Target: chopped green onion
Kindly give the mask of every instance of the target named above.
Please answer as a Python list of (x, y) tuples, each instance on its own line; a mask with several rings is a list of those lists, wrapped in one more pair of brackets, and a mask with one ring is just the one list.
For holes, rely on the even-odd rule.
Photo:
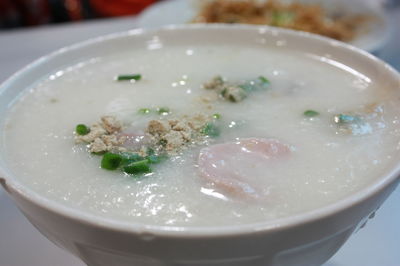
[(147, 148), (146, 153), (149, 157), (149, 155), (154, 155), (155, 153), (154, 149), (152, 148)]
[(117, 169), (120, 165), (123, 159), (121, 155), (112, 153), (105, 153), (103, 156), (101, 163), (101, 168), (109, 170), (113, 170)]
[(159, 145), (164, 146), (168, 145), (167, 144), (167, 140), (166, 139), (162, 139), (159, 141)]
[(270, 82), (268, 79), (263, 76), (259, 76), (258, 79), (252, 80), (247, 81), (239, 85), (239, 87), (246, 91), (248, 93), (255, 91), (264, 90), (269, 88)]
[(167, 156), (165, 155), (150, 155), (146, 157), (148, 161), (148, 163), (152, 164), (156, 164), (161, 162), (167, 159)]
[(220, 119), (221, 118), (221, 114), (217, 113), (216, 113), (211, 116), (215, 119)]
[(337, 125), (340, 131), (346, 133), (350, 133), (353, 135), (363, 135), (372, 133), (373, 129), (373, 128), (370, 123), (366, 122), (362, 117), (354, 115), (340, 114), (334, 116), (334, 121)]
[(162, 115), (166, 115), (170, 113), (170, 109), (167, 107), (161, 107), (157, 109), (157, 112)]
[(148, 160), (142, 160), (140, 161), (134, 162), (128, 165), (123, 167), (124, 172), (128, 174), (134, 174), (145, 173), (149, 173), (152, 171), (149, 165), (149, 164)]
[(335, 123), (347, 123), (360, 122), (360, 118), (357, 116), (348, 115), (344, 114), (338, 114), (340, 115), (336, 115), (334, 118)]
[(141, 74), (125, 74), (123, 75), (118, 75), (117, 77), (117, 81), (126, 81), (133, 80), (138, 81), (142, 78)]
[(248, 83), (244, 83), (238, 86), (241, 88), (246, 92), (248, 93), (253, 91), (257, 89), (255, 85), (250, 82), (246, 82)]
[(78, 135), (86, 135), (90, 132), (90, 128), (87, 126), (83, 124), (79, 124), (76, 126), (76, 130), (75, 130)]
[(304, 115), (305, 116), (310, 117), (314, 117), (319, 115), (319, 112), (318, 112), (314, 110), (307, 110), (303, 113)]
[[(132, 174), (147, 173), (152, 172), (151, 167), (150, 169), (150, 164), (156, 164), (161, 162), (168, 158), (165, 154), (159, 155), (152, 154), (145, 157), (140, 156), (138, 153), (131, 153), (127, 152), (118, 154), (114, 153), (106, 152), (103, 156), (101, 163), (101, 168), (109, 170), (113, 170), (117, 169), (121, 167), (124, 172), (128, 174)], [(151, 148), (148, 150), (152, 150)], [(149, 151), (149, 155), (151, 152)]]
[(211, 123), (207, 123), (203, 129), (201, 131), (202, 134), (212, 137), (218, 137), (220, 134), (220, 130), (215, 124)]
[(147, 114), (151, 112), (152, 111), (148, 108), (142, 108), (138, 110), (138, 113), (141, 114)]
[(91, 154), (99, 156), (103, 155), (107, 152), (102, 151), (100, 152), (91, 152)]
[(226, 94), (227, 90), (227, 88), (224, 88), (220, 93), (221, 96), (224, 96)]
[(139, 161), (144, 160), (144, 157), (140, 156), (138, 153), (134, 153), (124, 152), (126, 153), (121, 153), (122, 160), (121, 164), (123, 165), (127, 165), (131, 163)]
[(262, 83), (268, 83), (269, 85), (270, 81), (268, 79), (263, 76), (259, 76), (258, 80), (259, 79)]

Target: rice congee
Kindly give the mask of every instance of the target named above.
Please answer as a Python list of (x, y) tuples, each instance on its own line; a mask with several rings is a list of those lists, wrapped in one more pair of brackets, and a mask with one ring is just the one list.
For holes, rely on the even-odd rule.
[(373, 78), (329, 59), (288, 49), (269, 48), (222, 45), (172, 46), (166, 48), (149, 50), (143, 49), (121, 50), (56, 70), (28, 88), (12, 105), (7, 116), (4, 139), (7, 164), (19, 181), (44, 197), (90, 214), (114, 220), (155, 225), (198, 227), (233, 225), (260, 222), (286, 217), (322, 207), (344, 198), (370, 184), (392, 164), (400, 148), (399, 91), (393, 88), (379, 86)]

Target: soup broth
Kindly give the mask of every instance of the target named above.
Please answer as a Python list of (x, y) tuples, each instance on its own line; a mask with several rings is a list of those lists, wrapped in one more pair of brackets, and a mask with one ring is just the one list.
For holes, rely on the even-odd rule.
[[(286, 49), (247, 47), (238, 45), (182, 46), (177, 45), (162, 49), (118, 51), (55, 71), (27, 90), (10, 108), (5, 129), (4, 140), (8, 165), (21, 182), (42, 196), (88, 213), (115, 220), (154, 225), (183, 226), (219, 226), (260, 222), (289, 216), (321, 207), (342, 199), (372, 182), (391, 164), (399, 149), (399, 92), (392, 88), (378, 87), (375, 80), (354, 70), (342, 69), (333, 63), (315, 56)], [(77, 124), (92, 125), (105, 115), (115, 117), (123, 126), (124, 130), (145, 133), (150, 121), (187, 120), (202, 114), (218, 128), (218, 135), (206, 134), (202, 128), (199, 132), (200, 140), (168, 153), (164, 161), (150, 166), (152, 171), (136, 174), (100, 168), (103, 155), (89, 153), (87, 143), (76, 143), (77, 134), (73, 132)], [(241, 99), (235, 102), (218, 89), (207, 89), (207, 84), (217, 75), (227, 87), (266, 81), (266, 88), (249, 92)], [(141, 74), (140, 80), (116, 81), (115, 76), (132, 72)]]

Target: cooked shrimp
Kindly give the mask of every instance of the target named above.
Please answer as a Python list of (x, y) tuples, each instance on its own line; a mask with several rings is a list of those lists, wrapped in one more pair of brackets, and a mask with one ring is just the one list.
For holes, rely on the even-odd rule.
[(218, 144), (208, 147), (202, 149), (199, 154), (198, 163), (200, 175), (207, 180), (213, 183), (217, 189), (227, 193), (232, 196), (257, 199), (263, 197), (262, 186), (260, 187), (264, 180), (259, 180), (260, 174), (255, 175), (253, 169), (258, 168), (265, 169), (265, 165), (272, 163), (277, 160), (287, 157), (291, 151), (288, 145), (282, 143), (275, 139), (255, 138), (247, 138), (233, 142)]

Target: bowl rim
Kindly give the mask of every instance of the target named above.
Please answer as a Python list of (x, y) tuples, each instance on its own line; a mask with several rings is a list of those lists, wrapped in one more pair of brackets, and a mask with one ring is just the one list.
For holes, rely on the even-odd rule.
[[(134, 223), (100, 216), (96, 214), (87, 213), (71, 206), (67, 206), (55, 200), (51, 200), (39, 194), (15, 179), (9, 170), (0, 168), (0, 183), (10, 195), (16, 193), (27, 201), (54, 214), (69, 218), (83, 224), (126, 233), (140, 234), (144, 232), (167, 237), (196, 237), (200, 238), (209, 237), (230, 236), (261, 232), (268, 232), (287, 229), (320, 220), (350, 208), (372, 197), (400, 178), (400, 163), (384, 172), (381, 177), (362, 189), (330, 204), (312, 210), (281, 218), (261, 222), (224, 226), (181, 226), (149, 225), (142, 223)], [(176, 31), (180, 32), (202, 30), (220, 30), (224, 31), (228, 29), (236, 31), (260, 31), (264, 33), (302, 38), (306, 38), (316, 43), (320, 42), (335, 49), (342, 49), (367, 57), (381, 68), (388, 72), (400, 82), (400, 74), (386, 63), (365, 51), (345, 43), (314, 34), (268, 26), (213, 24), (196, 24), (192, 25), (170, 25), (154, 29), (146, 29), (140, 28), (96, 37), (64, 47), (41, 57), (24, 67), (0, 84), (0, 96), (16, 81), (28, 71), (44, 64), (51, 59), (69, 52), (107, 41), (112, 41), (117, 39), (148, 34), (156, 34), (160, 32)]]

